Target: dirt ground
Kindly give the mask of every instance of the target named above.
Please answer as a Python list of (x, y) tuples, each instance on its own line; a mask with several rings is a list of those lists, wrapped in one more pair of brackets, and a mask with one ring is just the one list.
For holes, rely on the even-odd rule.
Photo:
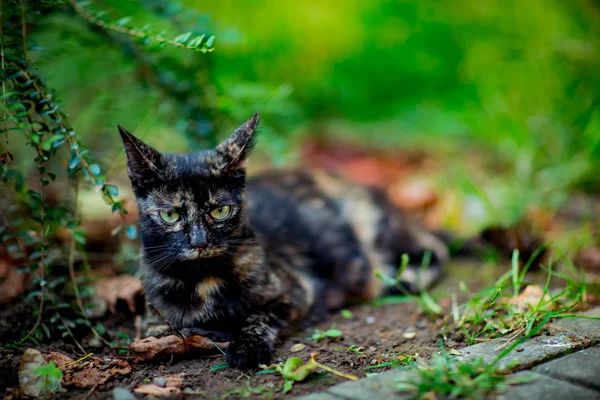
[[(277, 347), (274, 362), (283, 362), (290, 357), (299, 357), (306, 361), (312, 353), (318, 353), (318, 362), (341, 372), (363, 378), (368, 373), (375, 373), (394, 368), (392, 364), (408, 355), (418, 360), (428, 360), (432, 354), (439, 351), (442, 328), (440, 321), (435, 322), (422, 315), (415, 303), (406, 302), (398, 304), (379, 305), (365, 304), (349, 308), (351, 318), (347, 313), (331, 315), (329, 319), (283, 340)], [(220, 369), (216, 367), (224, 363), (224, 358), (178, 359), (160, 363), (135, 364), (125, 355), (118, 355), (118, 349), (96, 350), (99, 355), (129, 360), (133, 371), (122, 377), (118, 377), (94, 388), (76, 389), (71, 387), (54, 397), (69, 399), (75, 398), (112, 399), (112, 389), (118, 386), (132, 391), (137, 386), (158, 377), (166, 377), (177, 375), (183, 379), (182, 390), (186, 397), (270, 398), (282, 398), (284, 379), (277, 373), (260, 373), (260, 370), (242, 371), (230, 368)], [(458, 291), (458, 282), (468, 277), (474, 290), (490, 283), (498, 274), (497, 269), (481, 269), (479, 263), (450, 267), (451, 272), (432, 293), (449, 296), (450, 290)], [(0, 352), (0, 398), (16, 392), (18, 385), (17, 370), (23, 349)], [(289, 395), (300, 395), (322, 390), (346, 379), (321, 371), (307, 380), (295, 383)], [(116, 337), (118, 331), (134, 338), (135, 332), (133, 315), (125, 313), (126, 307), (121, 307), (122, 312), (103, 321), (111, 337)], [(7, 334), (7, 326), (22, 328), (27, 317), (27, 309), (19, 305), (14, 305), (19, 309), (5, 307), (0, 313), (5, 329), (2, 333)], [(68, 342), (57, 341), (49, 345), (36, 346), (43, 353), (58, 351), (75, 359), (81, 357), (81, 352)], [(333, 327), (341, 331), (344, 336), (335, 340), (326, 339), (318, 343), (311, 339), (315, 329), (326, 330)], [(444, 349), (459, 349), (467, 345), (461, 338), (446, 337)], [(362, 355), (348, 349), (354, 345)], [(93, 347), (84, 350), (94, 351)]]

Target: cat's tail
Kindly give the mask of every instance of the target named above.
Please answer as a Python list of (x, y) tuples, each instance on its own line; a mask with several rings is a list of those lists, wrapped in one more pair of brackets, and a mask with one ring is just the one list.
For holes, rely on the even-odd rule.
[(541, 235), (534, 233), (531, 227), (522, 224), (507, 228), (497, 226), (493, 226), (485, 228), (477, 235), (467, 238), (463, 238), (452, 232), (446, 231), (437, 231), (433, 233), (445, 243), (451, 256), (460, 257), (473, 257), (482, 258), (491, 252), (495, 252), (501, 256), (510, 257), (514, 250), (518, 250), (520, 254), (520, 259), (525, 262), (531, 261), (531, 266), (537, 266), (546, 253), (547, 249)]

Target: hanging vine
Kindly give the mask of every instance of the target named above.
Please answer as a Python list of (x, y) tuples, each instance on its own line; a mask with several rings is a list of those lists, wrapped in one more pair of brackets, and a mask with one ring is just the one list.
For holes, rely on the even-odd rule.
[[(76, 269), (76, 260), (81, 260), (86, 240), (77, 209), (77, 194), (81, 185), (89, 185), (99, 192), (113, 213), (122, 217), (127, 213), (116, 185), (110, 184), (89, 149), (81, 142), (66, 113), (61, 107), (40, 73), (29, 59), (28, 23), (40, 17), (40, 11), (47, 11), (49, 7), (64, 7), (68, 4), (76, 14), (96, 27), (133, 38), (143, 44), (156, 44), (207, 53), (212, 51), (214, 36), (198, 35), (186, 32), (169, 40), (164, 33), (153, 32), (149, 27), (135, 28), (126, 26), (129, 19), (123, 18), (113, 23), (105, 21), (75, 0), (25, 2), (21, 0), (0, 0), (0, 76), (2, 80), (1, 107), (1, 127), (5, 146), (0, 155), (0, 182), (11, 191), (0, 203), (0, 249), (5, 247), (8, 258), (18, 267), (19, 272), (31, 275), (33, 287), (26, 298), (33, 304), (35, 321), (22, 335), (19, 342), (38, 341), (53, 335), (52, 326), (57, 325), (63, 336), (70, 336), (77, 343), (72, 330), (79, 325), (90, 328), (97, 337), (101, 336), (98, 329), (91, 324)], [(14, 154), (11, 150), (11, 138), (17, 138), (31, 149), (33, 161), (37, 170), (37, 183), (31, 184), (17, 166)], [(67, 179), (76, 196), (69, 204), (53, 205), (48, 202), (46, 188), (57, 179)], [(58, 231), (68, 233), (68, 243), (56, 239)], [(61, 158), (67, 159), (63, 166), (60, 162)]]

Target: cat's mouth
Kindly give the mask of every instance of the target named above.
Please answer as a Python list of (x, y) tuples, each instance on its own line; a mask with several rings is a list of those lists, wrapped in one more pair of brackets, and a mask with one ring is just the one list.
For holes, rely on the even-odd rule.
[(199, 249), (193, 249), (186, 251), (183, 255), (184, 260), (190, 260), (205, 259), (220, 256), (225, 252), (227, 246), (221, 245), (223, 246), (209, 246), (205, 248)]

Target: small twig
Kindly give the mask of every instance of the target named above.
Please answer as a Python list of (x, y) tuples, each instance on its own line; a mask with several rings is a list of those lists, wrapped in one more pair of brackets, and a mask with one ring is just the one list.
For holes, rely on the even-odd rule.
[(86, 395), (83, 399), (84, 400), (86, 400), (90, 398), (93, 393), (97, 388), (99, 386), (100, 382), (96, 382), (89, 392)]
[(65, 322), (62, 316), (59, 312), (53, 300), (53, 306), (57, 315), (61, 321), (62, 324), (65, 328), (73, 340), (77, 347), (81, 350), (82, 354), (86, 354), (86, 352), (79, 342), (77, 340), (68, 326)]
[[(40, 192), (41, 201), (40, 206), (40, 268), (39, 268), (41, 276), (40, 284), (41, 288), (41, 296), (39, 309), (37, 318), (35, 323), (28, 333), (19, 341), (22, 343), (26, 341), (37, 329), (41, 321), (43, 312), (44, 302), (47, 293), (46, 286), (44, 282), (46, 265), (45, 258), (45, 226), (44, 222), (45, 212), (45, 186), (42, 181)], [(41, 152), (39, 146), (35, 145), (38, 154), (38, 158), (41, 159)], [(40, 180), (43, 180), (43, 175), (40, 169)], [(41, 168), (41, 164), (37, 166)]]
[(134, 341), (137, 341), (141, 339), (141, 332), (142, 316), (140, 315), (136, 315), (135, 318), (135, 323), (134, 323), (136, 331), (136, 334), (134, 338)]
[(61, 366), (61, 369), (65, 369), (65, 368), (80, 362), (94, 355), (94, 353), (88, 353), (88, 354), (84, 356), (79, 359)]
[(186, 353), (187, 351), (187, 346), (184, 335), (169, 322), (162, 314), (152, 303), (148, 302), (146, 302), (147, 306), (148, 306), (166, 323), (172, 331), (174, 331), (182, 340), (184, 345), (184, 349)]

